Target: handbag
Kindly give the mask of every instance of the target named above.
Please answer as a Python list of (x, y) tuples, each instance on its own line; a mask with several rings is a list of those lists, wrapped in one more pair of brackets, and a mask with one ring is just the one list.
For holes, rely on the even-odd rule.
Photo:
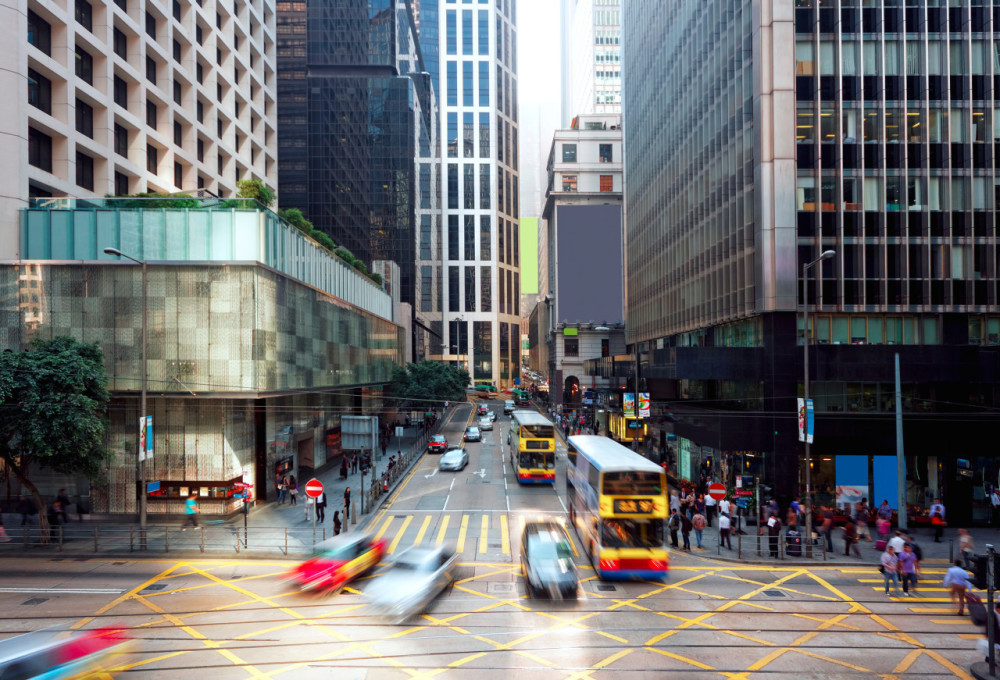
[(881, 574), (885, 574), (885, 565), (881, 564), (879, 566), (879, 571)]

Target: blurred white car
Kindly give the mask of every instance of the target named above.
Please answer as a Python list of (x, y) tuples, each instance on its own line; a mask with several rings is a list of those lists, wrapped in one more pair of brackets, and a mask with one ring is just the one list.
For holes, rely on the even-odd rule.
[(467, 451), (463, 448), (455, 448), (447, 451), (439, 460), (439, 470), (444, 471), (458, 471), (463, 469), (469, 464), (469, 457)]
[(378, 613), (400, 624), (412, 615), (422, 612), (452, 581), (457, 557), (449, 548), (442, 546), (418, 546), (408, 548), (395, 556), (389, 566), (379, 573), (365, 590), (365, 599)]
[(493, 431), (493, 420), (488, 417), (483, 417), (478, 420), (479, 424), (478, 427), (483, 431)]

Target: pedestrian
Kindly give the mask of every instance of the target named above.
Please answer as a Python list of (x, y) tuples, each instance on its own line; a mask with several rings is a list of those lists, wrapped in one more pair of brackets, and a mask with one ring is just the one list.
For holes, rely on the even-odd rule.
[(707, 526), (711, 527), (714, 516), (717, 509), (717, 501), (709, 494), (705, 500), (706, 522)]
[(968, 531), (964, 529), (959, 529), (958, 532), (959, 536), (960, 550), (960, 554), (964, 561), (965, 568), (971, 570), (971, 558), (974, 552), (974, 543), (972, 538)]
[(382, 458), (384, 458), (386, 454), (387, 448), (387, 443), (383, 438), (380, 445)]
[(893, 586), (895, 596), (900, 596), (898, 572), (899, 572), (899, 566), (898, 559), (892, 546), (887, 546), (886, 550), (882, 554), (881, 559), (880, 572), (884, 575), (885, 594), (889, 596), (889, 590), (890, 582)]
[(0, 543), (10, 542), (11, 539), (8, 535), (3, 524), (3, 515), (0, 511)]
[(50, 526), (50, 536), (55, 539), (58, 535), (57, 527), (62, 523), (61, 519), (63, 512), (60, 502), (57, 497), (53, 502), (49, 504), (47, 515)]
[(731, 504), (727, 497), (719, 501), (718, 508), (720, 515), (730, 516), (731, 508)]
[[(706, 504), (704, 494), (698, 494), (694, 502), (694, 514), (700, 514), (705, 515), (706, 509)], [(692, 519), (693, 521), (693, 514)]]
[(325, 491), (321, 491), (319, 495), (315, 499), (315, 506), (316, 516), (319, 523), (323, 523), (325, 520), (325, 509), (327, 502), (325, 495)]
[(333, 531), (335, 536), (340, 534), (342, 525), (341, 520), (339, 516), (339, 511), (335, 511), (333, 518)]
[(21, 526), (26, 526), (29, 522), (29, 515), (33, 515), (36, 514), (35, 504), (30, 499), (21, 494), (16, 511), (21, 514), (22, 519)]
[(991, 492), (990, 497), (992, 513), (991, 516), (991, 522), (995, 527), (1000, 519), (1000, 493), (995, 486), (994, 486)]
[(282, 476), (278, 486), (279, 492), (279, 500), (278, 504), (283, 505), (288, 499), (288, 476)]
[(930, 518), (935, 530), (934, 542), (941, 542), (944, 526), (946, 526), (945, 507), (941, 502), (939, 498), (934, 498), (930, 510)]
[(280, 472), (277, 472), (275, 478), (274, 487), (276, 491), (276, 495), (279, 506), (282, 502), (282, 494), (281, 490), (282, 476)]
[(823, 520), (820, 528), (820, 532), (825, 539), (826, 551), (831, 553), (834, 552), (832, 539), (833, 519), (832, 511), (828, 507), (822, 506)]
[[(903, 552), (897, 556), (903, 588), (904, 596), (911, 597), (916, 593), (917, 575), (919, 572), (919, 561), (914, 553), (910, 544), (905, 544)], [(913, 588), (913, 593), (909, 592), (911, 583)]]
[(802, 510), (800, 501), (798, 497), (795, 497), (791, 503), (788, 510), (796, 515), (796, 523), (799, 524), (801, 523), (800, 518), (800, 514)]
[(703, 549), (702, 543), (703, 533), (706, 523), (706, 519), (704, 515), (699, 512), (696, 512), (691, 521), (695, 534), (697, 546), (699, 549)]
[(779, 546), (782, 524), (776, 513), (767, 518), (767, 530), (769, 538), (769, 544), (770, 555), (775, 558), (779, 558)]
[(971, 585), (969, 582), (968, 573), (963, 567), (960, 559), (956, 559), (952, 567), (948, 568), (942, 584), (949, 589), (952, 603), (958, 605), (958, 616), (963, 616), (966, 596), (966, 591), (971, 589)]
[(296, 477), (293, 475), (289, 477), (288, 489), (291, 506), (297, 505), (297, 501), (298, 489)]
[(869, 517), (869, 509), (867, 499), (863, 498), (855, 507), (855, 522), (857, 530), (857, 541), (863, 540), (871, 541), (868, 525)]
[(720, 547), (724, 544), (731, 550), (732, 549), (731, 542), (731, 523), (728, 514), (720, 514), (719, 519), (719, 537)]
[(768, 509), (770, 516), (779, 517), (780, 511), (778, 503), (775, 499), (771, 499), (769, 505)]
[(884, 499), (883, 502), (878, 509), (878, 517), (882, 519), (891, 524), (892, 514), (892, 510), (887, 499)]
[(856, 557), (861, 557), (857, 544), (858, 540), (857, 533), (857, 525), (849, 518), (843, 529), (844, 533), (845, 549), (845, 556), (850, 556), (852, 550)]
[(685, 514), (680, 515), (681, 530), (683, 541), (683, 550), (689, 552), (691, 551), (690, 537), (690, 533), (693, 527), (691, 519)]
[(686, 496), (682, 504), (682, 514), (687, 516), (690, 520), (694, 513), (695, 497), (694, 492), (694, 488), (692, 485), (691, 487), (687, 487)]
[(672, 547), (677, 548), (678, 546), (678, 532), (681, 524), (680, 519), (680, 515), (677, 509), (672, 509), (671, 514), (668, 520), (668, 528)]
[(350, 518), (350, 504), (351, 490), (349, 486), (345, 489), (344, 496), (344, 521), (348, 521)]
[(680, 507), (679, 494), (671, 494), (670, 497), (669, 505), (671, 512), (675, 511), (679, 511)]
[(199, 529), (200, 527), (198, 522), (197, 515), (200, 511), (197, 504), (198, 493), (192, 492), (186, 500), (185, 503), (185, 520), (182, 526), (182, 531), (186, 531), (189, 524), (195, 529)]
[(884, 519), (880, 516), (876, 521), (876, 526), (879, 538), (879, 542), (886, 542), (891, 528), (891, 524), (889, 520)]
[(61, 524), (66, 524), (68, 521), (68, 510), (70, 503), (69, 499), (64, 488), (58, 489), (57, 500), (59, 504), (59, 511), (58, 513)]
[(340, 479), (346, 479), (348, 475), (348, 455), (344, 454), (341, 461), (340, 470)]
[(893, 548), (895, 554), (897, 555), (903, 551), (903, 548), (906, 542), (903, 537), (903, 533), (901, 530), (897, 530), (893, 538), (889, 539), (887, 545)]

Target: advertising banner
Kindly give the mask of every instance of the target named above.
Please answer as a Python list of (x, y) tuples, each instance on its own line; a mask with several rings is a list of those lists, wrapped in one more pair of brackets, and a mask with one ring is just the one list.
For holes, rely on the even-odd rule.
[(152, 416), (139, 417), (139, 428), (138, 455), (139, 461), (151, 460), (153, 456), (153, 420)]
[(811, 398), (806, 400), (806, 441), (809, 443), (813, 443), (814, 426), (814, 408), (813, 401)]
[(627, 416), (635, 416), (635, 393), (623, 393), (623, 414)]
[(644, 418), (650, 418), (650, 400), (648, 392), (640, 392), (638, 400), (639, 417)]
[(798, 398), (797, 401), (798, 427), (798, 438), (800, 442), (805, 442), (806, 422), (806, 413), (805, 400), (802, 398)]
[(869, 480), (868, 467), (869, 457), (860, 455), (837, 455), (835, 461), (836, 503), (839, 508), (848, 510), (864, 498), (869, 498)]

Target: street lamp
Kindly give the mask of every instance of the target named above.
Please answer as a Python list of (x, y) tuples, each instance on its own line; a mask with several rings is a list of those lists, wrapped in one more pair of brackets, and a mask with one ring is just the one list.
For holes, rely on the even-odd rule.
[[(141, 399), (140, 414), (142, 419), (141, 427), (146, 428), (147, 390), (147, 262), (130, 256), (113, 247), (106, 247), (103, 253), (125, 258), (141, 265), (141, 302), (142, 306), (141, 327)], [(146, 483), (142, 458), (144, 452), (138, 451), (136, 461), (136, 475), (139, 482), (138, 495), (138, 500), (140, 524), (140, 545), (143, 550), (146, 546), (147, 512), (146, 495)]]
[(456, 324), (456, 332), (457, 336), (456, 343), (456, 368), (461, 369), (462, 329), (464, 323), (464, 319), (461, 315), (455, 318)]
[[(809, 394), (809, 330), (810, 322), (809, 305), (807, 295), (808, 270), (815, 265), (836, 255), (835, 250), (825, 250), (819, 257), (810, 262), (803, 264), (802, 273), (803, 321), (804, 390), (804, 403), (808, 404)], [(811, 486), (811, 458), (810, 443), (807, 434), (804, 438), (805, 465), (806, 469), (806, 493), (805, 497), (806, 509), (806, 544), (810, 554), (812, 543), (812, 509)]]

